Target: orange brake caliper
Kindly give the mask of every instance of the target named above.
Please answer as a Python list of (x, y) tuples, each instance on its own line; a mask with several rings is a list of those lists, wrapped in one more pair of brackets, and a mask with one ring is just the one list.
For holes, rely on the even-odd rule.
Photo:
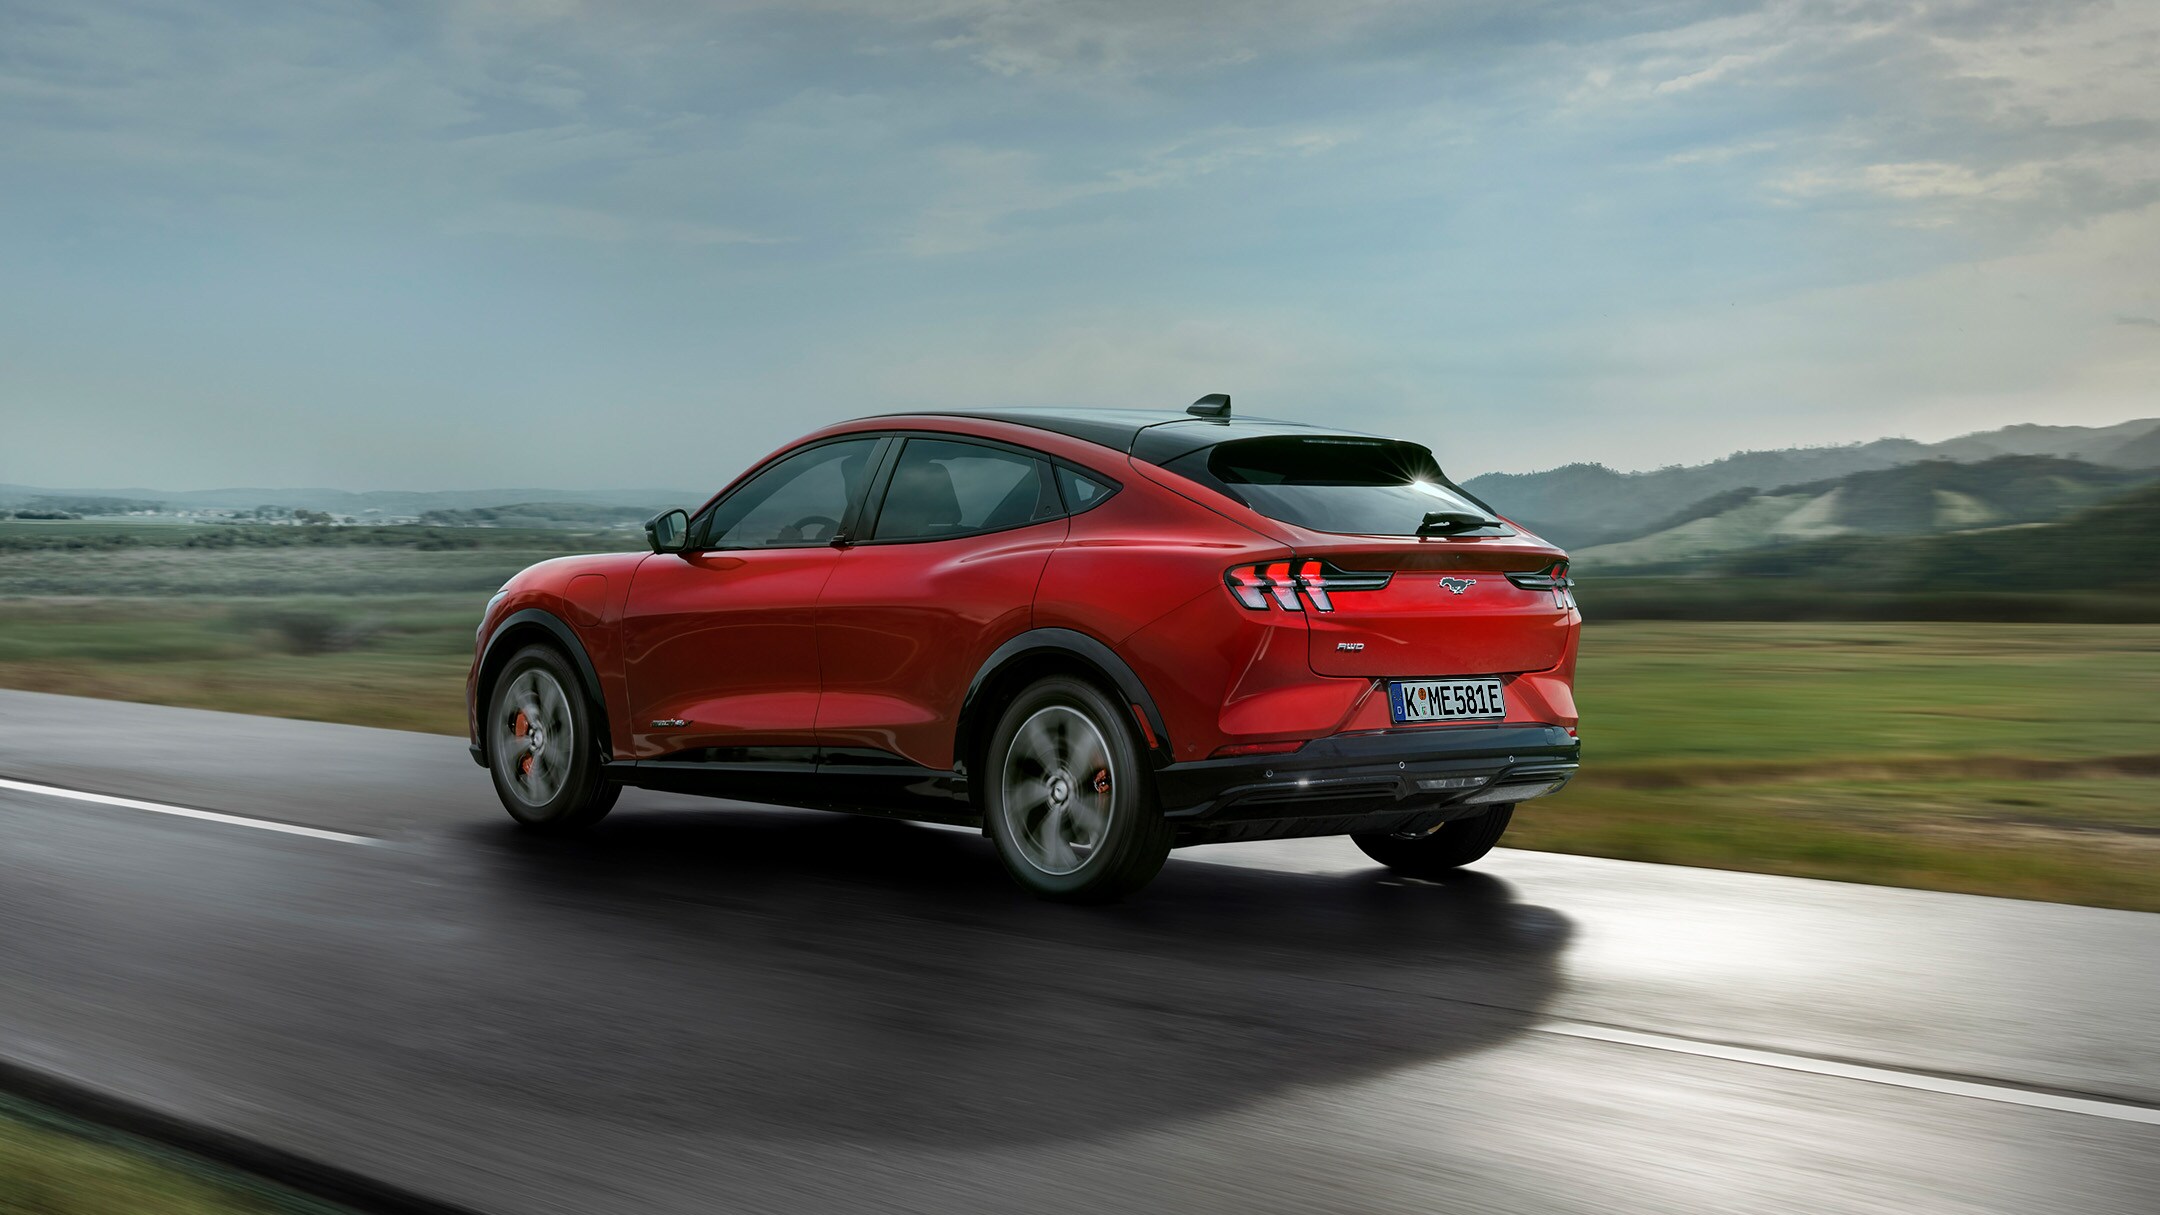
[[(523, 710), (519, 710), (514, 720), (513, 727), (515, 737), (522, 740), (528, 736), (530, 724), (527, 715)], [(520, 757), (519, 766), (520, 775), (530, 775), (533, 765), (533, 758), (529, 752)]]

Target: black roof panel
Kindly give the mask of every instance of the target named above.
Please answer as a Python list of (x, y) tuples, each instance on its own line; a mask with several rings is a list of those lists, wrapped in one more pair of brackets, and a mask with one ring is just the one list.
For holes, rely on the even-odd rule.
[(1134, 409), (1012, 408), (983, 410), (911, 410), (909, 415), (963, 417), (1004, 422), (1043, 430), (1094, 443), (1159, 464), (1196, 450), (1234, 439), (1298, 433), (1359, 433), (1270, 419), (1233, 417), (1225, 421), (1197, 418), (1178, 412)]

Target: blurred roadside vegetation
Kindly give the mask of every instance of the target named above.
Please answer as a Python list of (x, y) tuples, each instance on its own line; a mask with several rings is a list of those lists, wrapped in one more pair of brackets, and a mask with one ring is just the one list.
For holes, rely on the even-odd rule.
[(84, 1125), (9, 1098), (0, 1098), (0, 1212), (40, 1215), (330, 1215), (336, 1209), (119, 1133)]
[[(1762, 576), (1585, 579), (1586, 631), (1578, 679), (1585, 725), (1585, 774), (1564, 794), (1523, 808), (1507, 838), (1519, 847), (2160, 911), (2160, 622), (2140, 567), (2095, 588), (2090, 555), (2064, 541), (2053, 549), (2066, 574), (2027, 592), (1997, 592), (1971, 620), (1973, 590), (1859, 586)], [(0, 686), (456, 734), (464, 732), (462, 685), (483, 600), (512, 572), (553, 555), (623, 547), (624, 533), (497, 528), (314, 528), (0, 522)], [(1710, 619), (1664, 619), (1640, 607), (1660, 595)], [(1886, 543), (1972, 542), (2007, 532)], [(1983, 544), (1978, 569), (2003, 568)], [(192, 545), (201, 532), (241, 537)]]

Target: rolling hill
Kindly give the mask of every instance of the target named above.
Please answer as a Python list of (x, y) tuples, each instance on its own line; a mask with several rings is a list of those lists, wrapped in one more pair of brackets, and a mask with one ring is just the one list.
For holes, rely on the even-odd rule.
[(1926, 537), (1886, 537), (1824, 541), (1755, 550), (1726, 557), (1715, 566), (1721, 574), (1836, 584), (1841, 589), (1868, 591), (1965, 590), (2023, 594), (2068, 591), (2118, 591), (2160, 588), (2160, 485), (2148, 485), (2112, 501), (2083, 510), (2059, 522)]
[(1887, 439), (1851, 446), (1743, 452), (1709, 464), (1624, 473), (1596, 464), (1576, 464), (1529, 474), (1492, 473), (1470, 478), (1464, 487), (1538, 533), (1574, 550), (1638, 539), (1710, 499), (1753, 487), (1800, 486), (1927, 461), (1978, 462), (2009, 455), (2056, 457), (2114, 469), (2160, 469), (2160, 418), (2146, 418), (2107, 427), (2019, 425), (1928, 444), (1902, 439)]
[(2049, 456), (2000, 456), (1973, 464), (1941, 458), (1762, 492), (1745, 488), (1714, 495), (1644, 529), (1640, 535), (1575, 550), (1574, 557), (1584, 570), (1683, 564), (1742, 550), (1841, 536), (1928, 535), (2053, 521), (2160, 478), (2160, 469), (2119, 469)]

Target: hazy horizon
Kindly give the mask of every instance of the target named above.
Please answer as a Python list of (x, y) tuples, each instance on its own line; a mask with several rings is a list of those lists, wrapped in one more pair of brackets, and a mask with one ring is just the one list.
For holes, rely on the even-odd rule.
[[(384, 493), (478, 493), (539, 491), (602, 494), (635, 494), (648, 489), (703, 494), (720, 489), (722, 480), (706, 485), (676, 485), (644, 483), (568, 485), (558, 484), (452, 484), (395, 486), (315, 483), (186, 484), (168, 483), (70, 483), (21, 481), (0, 477), (0, 485), (72, 492), (108, 492), (138, 491), (185, 493), (260, 491), (285, 492), (316, 490), (357, 494)], [(1883, 435), (1849, 441), (1800, 445), (1788, 448), (1742, 448), (1703, 460), (1630, 468), (1605, 465), (1625, 474), (1645, 474), (1680, 466), (1693, 467), (1760, 452), (1787, 450), (1818, 450), (1864, 446), (1875, 442), (1906, 440), (1930, 445), (1980, 432), (1962, 430), (1938, 435)], [(1447, 468), (1450, 476), (1462, 481), (1489, 473), (1521, 474), (1545, 472), (1571, 463), (1604, 463), (1590, 459), (1527, 467), (1477, 468)], [(2158, 416), (2125, 418), (2088, 424), (2032, 423), (2036, 425), (2086, 425), (2094, 429), (2106, 429), (2142, 421), (2160, 421)], [(720, 474), (723, 481), (768, 452), (747, 452), (737, 468)]]
[(418, 9), (334, 10), (200, 0), (23, 0), (0, 31), (0, 482), (59, 487), (708, 487), (801, 431), (844, 417), (917, 407), (1067, 404), (1177, 408), (1205, 392), (1232, 392), (1241, 412), (1338, 422), (1430, 443), (1452, 469), (1526, 471), (1586, 460), (1628, 470), (1704, 462), (1743, 450), (1949, 436), (2023, 422), (2098, 425), (2160, 411), (2160, 9), (2098, 2), (1661, 4), (1273, 0), (1251, 9), (1120, 0), (1081, 5), (952, 0), (912, 13), (865, 2), (469, 0)]

